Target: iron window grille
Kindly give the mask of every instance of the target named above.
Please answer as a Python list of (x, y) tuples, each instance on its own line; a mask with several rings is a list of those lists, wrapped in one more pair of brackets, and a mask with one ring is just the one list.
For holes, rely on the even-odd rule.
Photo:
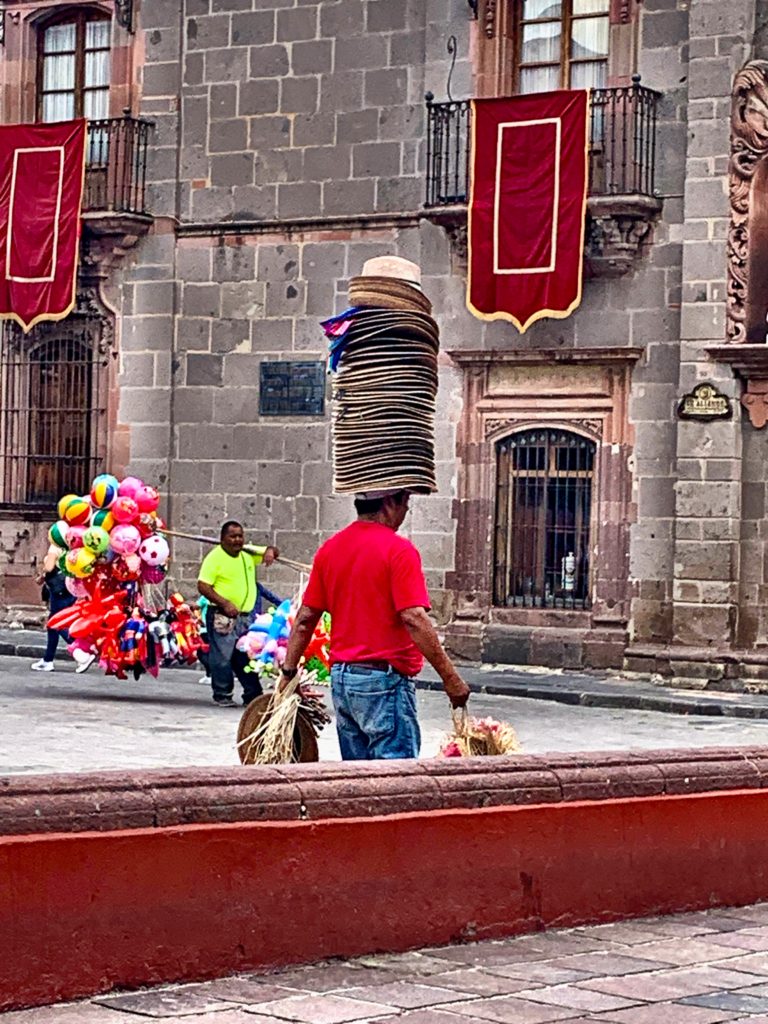
[(324, 415), (326, 382), (326, 372), (325, 363), (321, 361), (281, 362), (261, 362), (260, 367), (259, 413), (263, 416), (320, 416)]
[(39, 324), (26, 336), (17, 324), (5, 320), (0, 327), (0, 510), (50, 509), (64, 493), (86, 493), (91, 479), (105, 464), (107, 444), (107, 406), (109, 349), (101, 316), (76, 310), (65, 321)]
[(588, 609), (590, 605), (590, 522), (592, 514), (596, 443), (566, 430), (536, 429), (512, 435), (497, 443), (497, 483), (495, 529), (494, 602), (497, 606), (561, 609)]
[[(594, 196), (617, 195), (655, 196), (655, 168), (657, 108), (661, 94), (640, 84), (640, 75), (635, 75), (630, 86), (591, 90), (589, 125), (589, 194)], [(427, 110), (426, 203), (427, 208), (467, 203), (468, 195), (471, 124), (471, 100), (435, 103), (431, 94), (427, 94)]]

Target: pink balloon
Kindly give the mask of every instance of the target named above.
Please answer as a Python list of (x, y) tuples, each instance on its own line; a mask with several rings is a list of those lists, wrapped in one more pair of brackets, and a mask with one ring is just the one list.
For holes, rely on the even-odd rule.
[(110, 545), (118, 554), (127, 555), (132, 555), (136, 553), (141, 543), (141, 536), (137, 528), (131, 525), (125, 524), (119, 524), (114, 527), (110, 533)]
[(137, 491), (144, 487), (143, 481), (134, 476), (128, 476), (118, 484), (118, 495), (134, 498)]
[(117, 497), (110, 510), (117, 523), (122, 524), (130, 523), (138, 517), (139, 513), (139, 509), (136, 501), (132, 498), (127, 496)]
[(70, 549), (76, 549), (84, 546), (84, 536), (87, 530), (87, 528), (83, 526), (70, 526), (67, 533), (67, 541)]
[(160, 500), (159, 494), (155, 488), (150, 486), (144, 486), (135, 493), (134, 498), (141, 513), (149, 513), (154, 511), (158, 508)]
[(80, 598), (87, 597), (89, 592), (88, 589), (83, 580), (72, 577), (65, 577), (65, 585), (70, 594), (76, 598)]

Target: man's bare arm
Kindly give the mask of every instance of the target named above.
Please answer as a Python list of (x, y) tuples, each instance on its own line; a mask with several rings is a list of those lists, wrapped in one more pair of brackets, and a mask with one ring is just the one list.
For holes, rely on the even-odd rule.
[(459, 674), (443, 647), (427, 613), (423, 607), (414, 607), (400, 611), (400, 617), (416, 646), (440, 677), (453, 707), (464, 707), (471, 691)]
[(314, 633), (316, 627), (322, 615), (322, 610), (318, 610), (302, 604), (296, 616), (288, 642), (284, 664), (284, 668), (291, 670), (296, 669), (302, 656)]

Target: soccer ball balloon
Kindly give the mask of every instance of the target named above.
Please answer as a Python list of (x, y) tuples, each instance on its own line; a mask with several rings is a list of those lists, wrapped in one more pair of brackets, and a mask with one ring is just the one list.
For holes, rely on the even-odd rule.
[(139, 548), (139, 554), (142, 560), (147, 564), (151, 566), (158, 566), (164, 564), (168, 558), (170, 553), (167, 541), (162, 536), (154, 535), (143, 540)]

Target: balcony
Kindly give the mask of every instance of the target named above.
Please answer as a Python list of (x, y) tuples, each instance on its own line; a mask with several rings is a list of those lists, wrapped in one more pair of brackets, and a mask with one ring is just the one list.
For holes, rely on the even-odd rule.
[[(640, 76), (634, 76), (630, 86), (592, 90), (590, 105), (588, 215), (585, 248), (586, 271), (589, 276), (621, 276), (633, 267), (638, 252), (661, 208), (661, 201), (655, 193), (655, 174), (657, 107), (661, 94), (640, 84)], [(469, 151), (472, 110), (470, 100), (435, 103), (431, 94), (427, 94), (427, 171), (425, 207), (428, 215), (454, 232), (465, 230), (469, 185)]]
[(126, 111), (124, 117), (89, 121), (88, 126), (85, 181), (83, 200), (83, 260), (85, 265), (94, 267), (100, 276), (107, 272), (114, 259), (136, 243), (149, 229), (152, 219), (146, 205), (146, 180), (149, 137), (153, 126), (151, 122), (134, 118)]

